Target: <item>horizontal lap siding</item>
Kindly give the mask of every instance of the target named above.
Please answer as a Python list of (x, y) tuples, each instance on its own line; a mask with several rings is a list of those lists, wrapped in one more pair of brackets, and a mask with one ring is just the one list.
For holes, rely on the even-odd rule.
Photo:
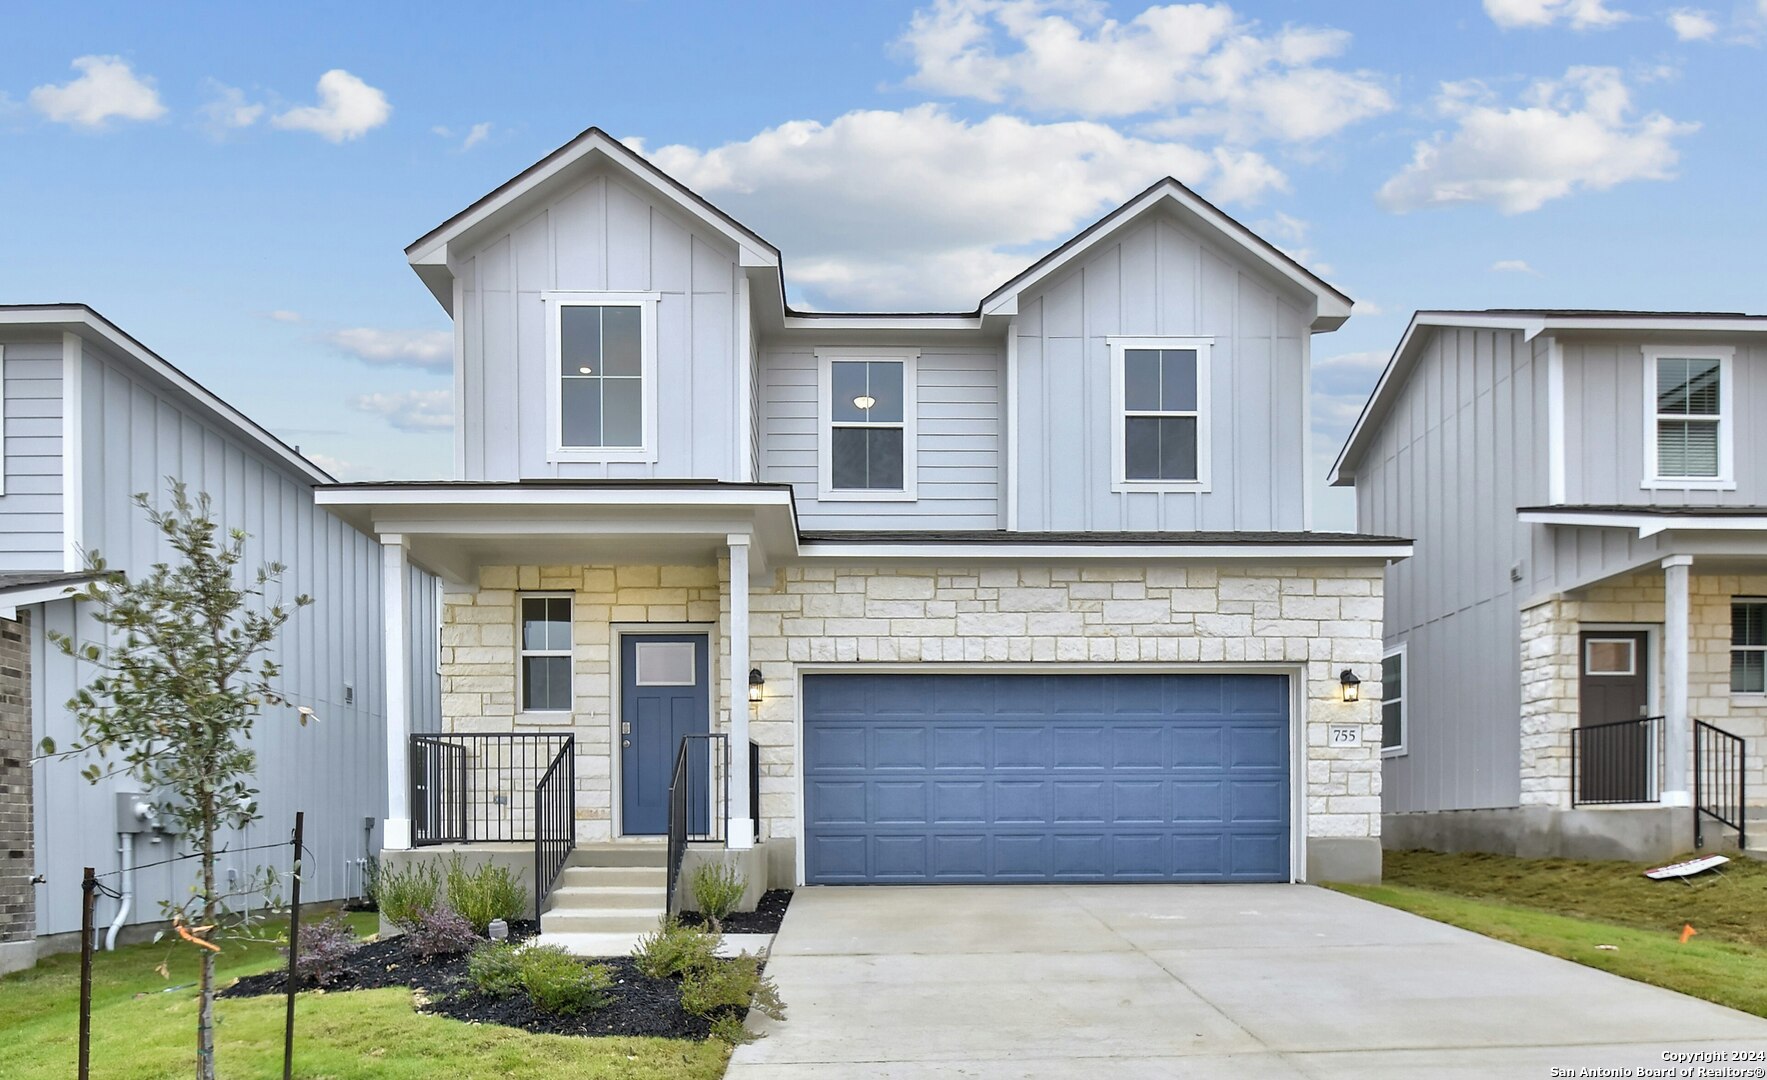
[(62, 471), (62, 346), (59, 338), (52, 342), (0, 342), (4, 355), (4, 494), (0, 496), (0, 572), (63, 569)]
[(761, 481), (793, 484), (801, 526), (807, 530), (867, 528), (990, 529), (1001, 527), (999, 493), (1002, 452), (1003, 358), (997, 349), (986, 347), (922, 347), (917, 363), (917, 499), (912, 502), (819, 502), (818, 497), (818, 363), (813, 346), (771, 346), (761, 357)]

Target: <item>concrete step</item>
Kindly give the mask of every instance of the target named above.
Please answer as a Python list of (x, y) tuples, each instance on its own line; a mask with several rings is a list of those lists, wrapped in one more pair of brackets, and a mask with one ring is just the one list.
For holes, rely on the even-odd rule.
[(579, 866), (563, 869), (554, 889), (576, 888), (616, 887), (665, 889), (667, 884), (667, 873), (663, 866)]
[(584, 908), (618, 908), (661, 909), (665, 899), (665, 887), (660, 883), (654, 886), (594, 885), (578, 885), (555, 888), (549, 898), (549, 910)]
[(576, 847), (566, 861), (567, 868), (580, 867), (612, 867), (617, 866), (664, 867), (667, 860), (667, 847), (665, 843), (601, 843), (580, 845)]
[(656, 929), (664, 910), (660, 905), (652, 909), (632, 908), (580, 908), (556, 909), (542, 913), (541, 930), (543, 934), (564, 933), (612, 934), (617, 933), (643, 934)]

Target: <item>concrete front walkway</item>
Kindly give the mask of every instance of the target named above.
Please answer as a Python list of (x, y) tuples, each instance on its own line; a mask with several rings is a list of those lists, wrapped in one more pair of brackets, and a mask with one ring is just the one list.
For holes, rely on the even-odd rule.
[(1277, 886), (805, 888), (794, 898), (768, 964), (790, 1012), (786, 1023), (752, 1020), (766, 1038), (735, 1051), (729, 1080), (829, 1078), (1072, 1080), (1077, 1077), (1525, 1077), (1543, 1080), (1557, 1068), (1662, 1066), (1664, 1051), (1767, 1050), (1767, 1021), (1321, 889)]

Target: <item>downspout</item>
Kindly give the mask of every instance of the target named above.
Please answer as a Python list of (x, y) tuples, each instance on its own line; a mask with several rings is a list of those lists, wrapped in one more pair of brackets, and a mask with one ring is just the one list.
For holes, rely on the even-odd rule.
[(118, 911), (107, 931), (104, 949), (114, 952), (118, 935), (132, 911), (134, 888), (134, 853), (133, 834), (119, 832), (120, 887), (121, 897)]

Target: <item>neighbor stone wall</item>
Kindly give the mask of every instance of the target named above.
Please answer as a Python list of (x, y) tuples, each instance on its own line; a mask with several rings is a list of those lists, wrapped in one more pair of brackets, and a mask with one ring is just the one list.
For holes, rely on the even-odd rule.
[(35, 958), (34, 864), (33, 787), (31, 763), (31, 716), (28, 612), (20, 612), (16, 621), (0, 620), (0, 973), (30, 964)]

